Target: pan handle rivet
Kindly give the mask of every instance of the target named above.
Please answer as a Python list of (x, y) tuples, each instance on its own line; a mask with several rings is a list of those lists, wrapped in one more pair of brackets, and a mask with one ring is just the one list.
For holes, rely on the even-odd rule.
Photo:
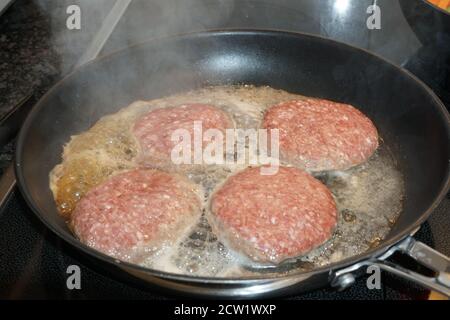
[(356, 279), (355, 278), (353, 274), (349, 273), (342, 275), (335, 279), (335, 281), (333, 281), (333, 287), (337, 288), (340, 291), (347, 289), (349, 287), (354, 284)]

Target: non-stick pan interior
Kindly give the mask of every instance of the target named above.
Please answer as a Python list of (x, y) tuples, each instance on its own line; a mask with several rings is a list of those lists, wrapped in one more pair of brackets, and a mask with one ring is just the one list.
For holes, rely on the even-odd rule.
[(207, 85), (226, 84), (242, 84), (265, 85), (310, 96), (325, 98), (355, 105), (371, 118), (377, 126), (381, 135), (396, 157), (406, 182), (406, 195), (404, 210), (387, 240), (403, 235), (424, 219), (428, 210), (447, 186), (449, 150), (449, 130), (447, 114), (433, 94), (424, 86), (402, 70), (364, 51), (328, 40), (307, 35), (273, 32), (248, 31), (205, 33), (152, 41), (109, 56), (83, 67), (64, 80), (48, 93), (35, 108), (24, 126), (20, 136), (17, 151), (17, 171), (20, 185), (28, 201), (48, 225), (64, 238), (74, 238), (62, 217), (58, 216), (49, 187), (48, 173), (60, 161), (63, 147), (70, 137), (89, 128), (102, 116), (114, 112), (136, 100), (157, 98), (173, 93)]

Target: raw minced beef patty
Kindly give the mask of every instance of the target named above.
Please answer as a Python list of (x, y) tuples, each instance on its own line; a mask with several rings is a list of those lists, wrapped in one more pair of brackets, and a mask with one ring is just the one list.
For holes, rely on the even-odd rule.
[(344, 170), (364, 162), (374, 153), (378, 146), (378, 135), (376, 127), (364, 114), (352, 106), (321, 99), (307, 98), (303, 100), (296, 100), (279, 104), (268, 109), (265, 114), (262, 127), (269, 129), (279, 129), (280, 143), (280, 154), (284, 160), (310, 171), (337, 170)]
[(169, 107), (157, 109), (151, 111), (136, 121), (133, 128), (133, 132), (140, 144), (142, 151), (141, 162), (157, 166), (162, 162), (165, 167), (170, 160), (171, 153), (173, 149), (178, 143), (171, 140), (172, 134), (175, 130), (181, 129), (185, 129), (190, 133), (191, 139), (191, 144), (193, 147), (194, 127), (194, 122), (201, 121), (203, 133), (209, 129), (217, 129), (224, 133), (227, 128), (234, 128), (233, 121), (225, 112), (215, 106), (204, 104), (184, 104), (176, 107)]
[(299, 256), (322, 244), (330, 238), (337, 222), (337, 209), (331, 192), (318, 180), (300, 169), (287, 167), (280, 167), (278, 173), (274, 175), (261, 175), (259, 166), (246, 169), (231, 177), (214, 194), (211, 201), (211, 223), (220, 238), (235, 250), (245, 254), (255, 261), (260, 262), (278, 263), (290, 258)]
[(197, 187), (182, 177), (155, 170), (142, 170), (138, 169), (119, 174), (110, 178), (106, 181), (90, 190), (80, 201), (73, 212), (71, 218), (71, 225), (75, 233), (82, 242), (104, 253), (122, 260), (138, 263), (163, 243), (175, 241), (182, 231), (193, 225), (201, 214), (201, 204)]

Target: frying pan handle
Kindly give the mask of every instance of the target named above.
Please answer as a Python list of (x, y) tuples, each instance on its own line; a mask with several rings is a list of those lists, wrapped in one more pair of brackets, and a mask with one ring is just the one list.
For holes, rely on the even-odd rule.
[[(372, 261), (372, 265), (377, 265), (381, 269), (406, 279), (417, 283), (432, 290), (438, 291), (450, 298), (450, 260), (449, 258), (423, 243), (414, 239), (413, 237), (409, 236), (398, 244), (393, 247), (380, 257)], [(387, 260), (391, 255), (396, 252), (400, 252), (414, 259), (419, 263), (435, 272), (435, 276), (425, 276), (409, 269), (399, 264)]]
[(14, 165), (12, 164), (11, 163), (0, 178), (0, 211), (2, 210), (10, 196), (16, 184), (16, 179), (14, 169)]
[[(382, 270), (386, 271), (408, 280), (412, 281), (425, 287), (443, 294), (450, 298), (450, 259), (446, 256), (438, 252), (432, 248), (410, 236), (407, 237), (380, 256), (364, 261), (332, 273), (331, 286), (341, 289), (344, 289), (354, 283), (355, 279), (355, 274), (364, 267), (377, 266)], [(392, 256), (395, 252), (400, 252), (414, 259), (419, 263), (435, 272), (435, 276), (426, 276), (416, 272), (396, 262), (389, 261), (388, 258)]]

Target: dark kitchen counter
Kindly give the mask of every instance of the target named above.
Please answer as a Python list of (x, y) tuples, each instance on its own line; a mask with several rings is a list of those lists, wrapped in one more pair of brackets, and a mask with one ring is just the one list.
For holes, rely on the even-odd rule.
[(54, 81), (59, 74), (59, 57), (52, 47), (50, 42), (51, 34), (50, 23), (49, 19), (33, 1), (17, 0), (0, 18), (0, 119), (17, 103), (32, 92), (41, 93), (47, 89)]
[[(0, 16), (0, 119), (6, 115), (13, 107), (23, 99), (32, 94), (31, 102), (36, 101), (59, 79), (70, 71), (77, 60), (84, 51), (92, 36), (102, 22), (102, 18), (109, 10), (104, 10), (100, 13), (94, 10), (88, 11), (83, 14), (86, 24), (82, 30), (69, 30), (65, 27), (66, 9), (69, 4), (80, 2), (68, 0), (15, 0), (11, 6)], [(96, 0), (95, 3), (103, 4), (111, 1), (101, 0)]]
[[(50, 42), (51, 32), (49, 19), (33, 1), (17, 0), (0, 18), (0, 119), (4, 118), (10, 110), (21, 101), (31, 95), (30, 101), (34, 102), (51, 86), (59, 75), (59, 56), (52, 47)], [(6, 168), (13, 158), (14, 142), (12, 141), (0, 147), (0, 174)]]

